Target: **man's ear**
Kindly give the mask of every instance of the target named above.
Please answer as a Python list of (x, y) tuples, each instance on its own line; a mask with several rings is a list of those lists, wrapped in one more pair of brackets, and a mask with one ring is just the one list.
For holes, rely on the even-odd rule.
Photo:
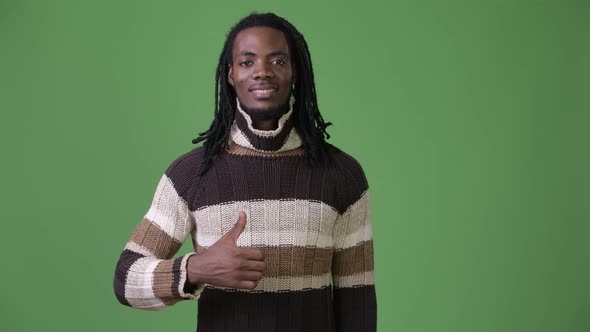
[(230, 85), (234, 86), (233, 71), (232, 67), (230, 64), (228, 67), (228, 78), (227, 76), (228, 81), (230, 84)]

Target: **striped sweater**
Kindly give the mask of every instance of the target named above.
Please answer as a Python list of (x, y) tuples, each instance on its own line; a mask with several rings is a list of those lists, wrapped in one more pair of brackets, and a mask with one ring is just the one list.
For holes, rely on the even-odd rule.
[[(312, 168), (305, 163), (300, 137), (293, 123), (292, 110), (282, 116), (277, 129), (272, 131), (256, 130), (247, 114), (238, 108), (231, 131), (229, 148), (217, 157), (211, 169), (203, 177), (196, 175), (205, 155), (203, 147), (196, 148), (175, 159), (161, 177), (150, 207), (126, 244), (116, 266), (114, 284), (115, 295), (123, 305), (146, 310), (162, 310), (180, 301), (192, 299), (198, 301), (197, 332), (215, 331), (376, 331), (376, 296), (374, 282), (373, 248), (368, 185), (363, 169), (355, 159), (330, 144), (333, 164)], [(206, 284), (192, 285), (187, 280), (187, 258), (211, 246), (235, 224), (241, 210), (246, 211), (248, 222), (237, 242), (237, 246), (261, 248), (265, 253), (266, 271), (254, 290), (235, 289)], [(194, 251), (175, 257), (176, 253), (190, 234)]]

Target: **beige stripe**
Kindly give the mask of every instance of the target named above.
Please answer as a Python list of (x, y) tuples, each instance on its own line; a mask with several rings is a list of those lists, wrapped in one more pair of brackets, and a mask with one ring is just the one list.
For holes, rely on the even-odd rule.
[(252, 290), (244, 289), (240, 289), (207, 285), (208, 287), (222, 289), (232, 291), (253, 292), (251, 293), (266, 292), (278, 292), (295, 291), (307, 289), (316, 289), (328, 286), (330, 285), (331, 277), (329, 273), (320, 276), (306, 277), (299, 277), (291, 278), (287, 277), (283, 278), (271, 278), (263, 277), (259, 282), (256, 288)]
[(334, 275), (345, 276), (353, 275), (367, 271), (372, 271), (374, 268), (373, 245), (373, 240), (364, 241), (353, 247), (342, 250), (334, 251), (334, 259), (332, 272)]
[(350, 276), (345, 276), (341, 277), (333, 276), (333, 283), (335, 287), (341, 287), (339, 288), (349, 287), (369, 285), (375, 285), (374, 276), (374, 271), (368, 271)]
[(148, 250), (159, 259), (169, 259), (179, 250), (182, 244), (174, 239), (147, 218), (144, 217), (133, 233), (130, 240), (143, 247)]
[(154, 295), (160, 299), (164, 304), (169, 305), (173, 304), (179, 301), (179, 299), (174, 297), (172, 293), (173, 273), (172, 274), (173, 268), (174, 260), (164, 260), (159, 263), (155, 269), (153, 275), (153, 289)]
[(166, 233), (177, 241), (183, 243), (190, 233), (194, 226), (194, 221), (186, 203), (177, 193), (171, 180), (164, 173), (160, 180), (150, 206), (144, 218), (150, 220)]
[(286, 151), (276, 152), (271, 155), (268, 153), (264, 153), (257, 150), (244, 147), (240, 145), (235, 142), (230, 138), (228, 141), (229, 148), (226, 151), (231, 154), (246, 156), (269, 157), (274, 157), (297, 156), (303, 156), (304, 152), (303, 148), (298, 148)]
[(358, 200), (347, 209), (338, 219), (335, 224), (334, 231), (334, 247), (337, 249), (352, 247), (363, 241), (370, 240), (372, 236), (371, 217), (369, 191), (365, 191)]
[(209, 247), (215, 243), (235, 225), (240, 211), (245, 211), (247, 216), (247, 222), (244, 230), (238, 238), (238, 246), (270, 246), (293, 245), (305, 247), (310, 246), (325, 248), (333, 246), (333, 230), (338, 214), (334, 208), (322, 202), (303, 200), (280, 200), (246, 201), (231, 202), (208, 206), (193, 212), (197, 225), (197, 241), (201, 246)]
[(152, 274), (159, 261), (155, 258), (151, 257), (144, 257), (135, 261), (130, 267), (127, 273), (125, 288), (125, 297), (131, 305), (131, 306), (148, 310), (160, 310), (164, 305), (159, 299), (154, 296), (152, 280)]

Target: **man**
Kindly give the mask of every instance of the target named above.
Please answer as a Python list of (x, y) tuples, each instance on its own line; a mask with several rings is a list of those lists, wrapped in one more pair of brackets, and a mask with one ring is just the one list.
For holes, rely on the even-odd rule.
[[(271, 13), (249, 15), (236, 24), (229, 33), (220, 57), (216, 74), (215, 117), (209, 129), (192, 141), (205, 143), (173, 161), (161, 178), (149, 210), (128, 241), (116, 267), (114, 287), (117, 298), (124, 305), (147, 310), (160, 310), (186, 299), (198, 300), (197, 331), (376, 331), (376, 296), (374, 283), (373, 250), (368, 185), (364, 172), (356, 160), (325, 141), (327, 125), (318, 110), (311, 59), (305, 39), (288, 21)], [(195, 251), (182, 256), (174, 256), (190, 233)]]

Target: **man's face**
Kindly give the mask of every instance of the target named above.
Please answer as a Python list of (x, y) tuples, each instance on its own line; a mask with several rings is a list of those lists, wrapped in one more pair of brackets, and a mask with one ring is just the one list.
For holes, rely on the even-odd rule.
[(265, 113), (276, 112), (287, 105), (291, 92), (291, 85), (295, 75), (294, 68), (291, 61), (291, 53), (286, 39), (282, 31), (267, 27), (252, 27), (240, 31), (234, 41), (232, 53), (233, 61), (228, 71), (228, 81), (234, 87), (239, 100), (242, 105), (260, 118), (264, 118)]

